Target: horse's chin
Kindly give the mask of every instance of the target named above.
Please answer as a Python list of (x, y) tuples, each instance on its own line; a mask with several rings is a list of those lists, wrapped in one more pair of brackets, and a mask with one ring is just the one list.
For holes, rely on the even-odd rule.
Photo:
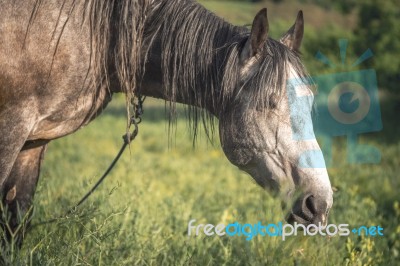
[(326, 215), (322, 214), (319, 217), (310, 219), (305, 219), (301, 216), (298, 215), (291, 212), (287, 215), (286, 220), (289, 224), (296, 224), (294, 223), (301, 224), (307, 226), (311, 224), (317, 225), (318, 226), (322, 226), (323, 228), (327, 226), (327, 223), (328, 219)]

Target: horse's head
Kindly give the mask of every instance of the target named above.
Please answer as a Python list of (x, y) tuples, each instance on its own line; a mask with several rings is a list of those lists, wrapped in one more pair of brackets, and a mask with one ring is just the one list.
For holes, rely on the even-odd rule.
[(326, 224), (328, 212), (332, 205), (332, 190), (322, 154), (313, 132), (312, 122), (313, 94), (307, 85), (290, 87), (290, 81), (300, 81), (306, 76), (306, 72), (299, 59), (298, 52), (303, 36), (303, 16), (300, 11), (293, 27), (278, 41), (268, 38), (268, 25), (266, 9), (262, 9), (255, 17), (249, 37), (243, 41), (239, 54), (240, 78), (234, 93), (219, 116), (220, 124), (220, 137), (224, 152), (230, 161), (241, 169), (250, 174), (260, 185), (282, 193), (287, 196), (296, 200), (287, 218), (289, 222), (296, 222), (304, 224)]

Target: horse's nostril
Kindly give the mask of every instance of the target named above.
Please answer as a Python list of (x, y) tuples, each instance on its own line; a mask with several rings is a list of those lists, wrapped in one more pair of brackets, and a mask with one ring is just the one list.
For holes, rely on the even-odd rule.
[(291, 209), (284, 219), (291, 224), (302, 224), (306, 226), (312, 224), (323, 227), (327, 226), (328, 222), (328, 214), (330, 209), (332, 205), (332, 199), (330, 194), (316, 193), (306, 192), (298, 197), (295, 201)]
[(307, 225), (308, 224), (317, 224), (321, 223), (321, 225), (325, 226), (327, 219), (327, 208), (328, 210), (327, 204), (320, 200), (312, 194), (306, 194), (296, 200), (290, 213), (286, 216), (286, 221), (293, 224), (295, 222)]
[(306, 211), (305, 208), (312, 214), (315, 215), (317, 212), (317, 210), (314, 196), (312, 195), (305, 197), (303, 203), (304, 203), (303, 207), (303, 211)]

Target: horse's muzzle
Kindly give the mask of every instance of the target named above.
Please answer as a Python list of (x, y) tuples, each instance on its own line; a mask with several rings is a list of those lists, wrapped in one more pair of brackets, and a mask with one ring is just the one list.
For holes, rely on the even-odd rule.
[(312, 224), (326, 226), (327, 222), (328, 213), (330, 208), (326, 201), (319, 199), (311, 194), (307, 194), (307, 195), (300, 197), (294, 204), (292, 209), (286, 218), (287, 222), (294, 225), (294, 222), (308, 226), (306, 225)]

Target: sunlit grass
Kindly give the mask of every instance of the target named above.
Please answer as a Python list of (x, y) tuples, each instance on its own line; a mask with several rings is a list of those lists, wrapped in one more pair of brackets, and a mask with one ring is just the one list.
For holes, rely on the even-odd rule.
[[(176, 137), (168, 144), (168, 124), (164, 118), (164, 104), (150, 100), (146, 102), (145, 116), (138, 137), (105, 182), (75, 214), (60, 218), (55, 223), (35, 226), (28, 235), (22, 250), (17, 257), (23, 263), (61, 265), (81, 264), (86, 265), (131, 265), (135, 264), (166, 265), (208, 264), (245, 265), (258, 265), (270, 263), (276, 265), (291, 265), (295, 264), (320, 265), (359, 264), (370, 265), (394, 263), (399, 246), (398, 232), (399, 206), (394, 206), (394, 200), (398, 200), (399, 181), (397, 177), (399, 144), (379, 142), (366, 138), (362, 140), (375, 143), (384, 152), (381, 165), (349, 165), (339, 159), (345, 157), (345, 142), (340, 139), (335, 142), (336, 161), (340, 167), (330, 169), (332, 184), (336, 187), (335, 204), (330, 216), (330, 223), (348, 223), (352, 226), (367, 225), (382, 225), (385, 229), (385, 237), (368, 238), (364, 237), (291, 237), (284, 241), (278, 238), (257, 236), (249, 242), (242, 237), (187, 237), (187, 224), (192, 219), (197, 219), (196, 223), (228, 223), (238, 221), (242, 223), (276, 223), (283, 220), (284, 214), (281, 209), (280, 201), (261, 189), (246, 175), (229, 163), (223, 154), (217, 141), (214, 146), (207, 142), (205, 137), (199, 139), (195, 149), (192, 145), (192, 139), (188, 132), (185, 119), (179, 119), (176, 128)], [(79, 200), (101, 174), (118, 150), (125, 127), (123, 100), (115, 99), (103, 115), (86, 128), (71, 136), (52, 142), (49, 147), (35, 201), (34, 225), (63, 214)]]
[[(12, 264), (17, 265), (257, 265), (396, 265), (400, 255), (400, 209), (399, 202), (400, 128), (393, 114), (394, 107), (391, 101), (382, 103), (384, 128), (382, 132), (361, 136), (360, 142), (375, 145), (382, 153), (382, 163), (375, 165), (349, 165), (346, 161), (346, 140), (344, 136), (334, 140), (334, 168), (329, 169), (332, 184), (336, 189), (333, 208), (330, 215), (330, 223), (347, 223), (351, 226), (368, 225), (382, 225), (385, 229), (385, 237), (291, 237), (285, 241), (275, 238), (259, 236), (248, 242), (242, 237), (187, 237), (187, 224), (193, 218), (199, 223), (227, 223), (237, 221), (243, 223), (276, 223), (284, 219), (280, 201), (258, 187), (249, 176), (241, 172), (227, 161), (219, 145), (217, 131), (215, 144), (210, 144), (204, 134), (198, 140), (195, 149), (183, 112), (179, 113), (176, 129), (169, 136), (168, 123), (165, 117), (163, 102), (148, 99), (145, 103), (145, 113), (138, 137), (126, 152), (108, 178), (80, 209), (69, 216), (64, 215), (90, 188), (108, 166), (120, 147), (125, 129), (124, 101), (119, 95), (107, 108), (105, 113), (85, 128), (70, 136), (51, 142), (45, 159), (35, 199), (35, 212), (30, 231), (20, 252), (14, 251)], [(324, 14), (333, 22), (337, 16), (335, 12), (322, 13), (310, 6), (304, 7), (297, 3), (288, 7), (268, 3), (271, 21), (276, 25), (270, 27), (275, 38), (284, 32), (292, 22), (298, 9), (305, 9), (306, 22), (317, 23)], [(238, 25), (249, 24), (261, 5), (252, 5), (244, 3), (227, 3), (208, 1), (203, 3), (209, 8)], [(39, 224), (54, 218), (58, 218), (53, 224)], [(347, 25), (347, 20), (339, 19), (342, 24)]]

